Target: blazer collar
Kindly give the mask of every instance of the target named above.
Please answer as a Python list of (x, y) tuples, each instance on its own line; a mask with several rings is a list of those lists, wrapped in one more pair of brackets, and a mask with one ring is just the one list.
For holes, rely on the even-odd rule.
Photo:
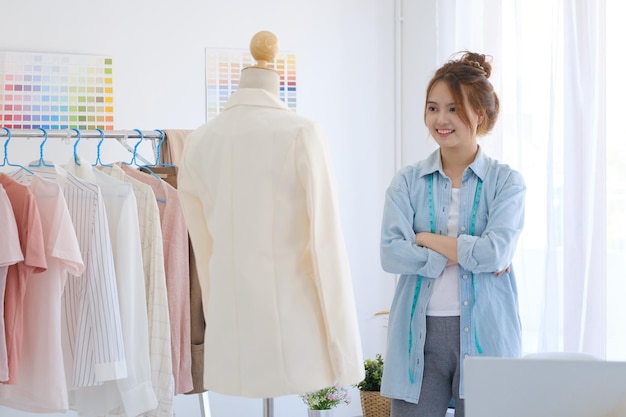
[(288, 106), (276, 96), (266, 90), (258, 88), (241, 88), (231, 95), (223, 110), (226, 111), (237, 106), (243, 105), (248, 106), (271, 107), (285, 110), (289, 110)]

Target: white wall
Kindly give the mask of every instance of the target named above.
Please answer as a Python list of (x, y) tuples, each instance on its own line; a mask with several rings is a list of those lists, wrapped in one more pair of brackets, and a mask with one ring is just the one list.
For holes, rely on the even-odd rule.
[[(259, 30), (270, 30), (278, 36), (282, 48), (297, 54), (298, 112), (319, 122), (327, 134), (337, 175), (342, 222), (351, 264), (365, 357), (372, 357), (378, 352), (384, 352), (385, 338), (384, 320), (372, 317), (375, 312), (389, 307), (395, 279), (380, 269), (378, 246), (381, 213), (385, 189), (394, 172), (394, 3), (386, 0), (269, 0), (261, 2), (250, 0), (180, 0), (176, 2), (161, 0), (111, 0), (104, 2), (84, 0), (3, 0), (0, 30), (0, 50), (108, 55), (114, 58), (115, 129), (195, 128), (204, 122), (204, 47), (246, 48), (252, 36)], [(232, 416), (245, 417), (262, 417), (262, 400), (235, 398), (210, 393), (212, 417)], [(37, 141), (15, 138), (10, 143), (11, 162), (25, 164), (39, 157)], [(306, 416), (305, 407), (296, 396), (274, 399), (275, 417)], [(72, 146), (51, 138), (46, 145), (46, 158), (64, 164), (72, 157)], [(192, 417), (200, 416), (199, 398), (195, 396), (176, 396), (177, 416)], [(129, 160), (130, 156), (116, 141), (107, 141), (103, 147), (104, 161)], [(337, 408), (337, 417), (361, 415), (358, 392), (352, 390), (353, 404)], [(95, 158), (95, 141), (83, 141), (80, 152), (83, 156)], [(0, 417), (31, 415), (0, 407)]]
[(427, 85), (439, 65), (437, 53), (436, 36), (436, 12), (437, 2), (419, 2), (411, 0), (399, 0), (401, 3), (402, 19), (399, 43), (402, 57), (400, 68), (401, 72), (401, 108), (399, 112), (401, 119), (400, 151), (399, 166), (410, 164), (426, 157), (436, 148), (436, 143), (429, 135), (423, 120), (425, 98)]

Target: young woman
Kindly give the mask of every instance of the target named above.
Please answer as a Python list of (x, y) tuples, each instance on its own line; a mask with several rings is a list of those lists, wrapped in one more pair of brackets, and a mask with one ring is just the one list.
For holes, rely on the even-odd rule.
[(455, 403), (455, 417), (464, 417), (463, 359), (474, 355), (515, 357), (521, 354), (521, 334), (515, 276), (511, 263), (524, 220), (525, 183), (518, 172), (486, 155), (477, 143), (477, 137), (489, 133), (498, 119), (499, 101), (489, 80), (491, 66), (485, 55), (467, 52), (439, 68), (428, 85), (424, 117), (425, 123), (439, 148), (426, 159), (403, 168), (396, 174), (387, 190), (381, 232), (381, 260), (384, 271), (400, 275), (389, 318), (387, 349), (381, 394), (392, 398), (392, 417), (443, 417), (451, 400)]

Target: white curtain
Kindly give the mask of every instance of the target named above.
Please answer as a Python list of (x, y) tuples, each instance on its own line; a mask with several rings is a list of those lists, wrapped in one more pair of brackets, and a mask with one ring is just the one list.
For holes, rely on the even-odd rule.
[[(611, 0), (439, 0), (436, 6), (437, 57), (440, 65), (455, 51), (472, 50), (493, 56), (494, 71), (492, 80), (501, 100), (501, 115), (496, 130), (480, 142), (489, 154), (521, 171), (527, 183), (526, 227), (515, 260), (519, 284), (525, 353), (552, 351), (585, 352), (604, 358), (618, 360), (626, 359), (626, 338), (623, 333), (626, 311), (622, 299), (626, 294), (626, 274), (616, 261), (626, 259), (623, 214), (626, 198), (625, 163), (617, 155), (626, 156), (626, 141), (612, 140), (610, 114), (612, 93), (621, 109), (624, 105), (623, 81), (617, 81), (616, 86), (623, 93), (607, 92), (607, 57), (622, 55), (621, 45), (607, 43), (607, 30), (622, 30), (623, 22), (607, 28), (607, 16), (620, 4)], [(624, 114), (615, 113), (624, 121)]]

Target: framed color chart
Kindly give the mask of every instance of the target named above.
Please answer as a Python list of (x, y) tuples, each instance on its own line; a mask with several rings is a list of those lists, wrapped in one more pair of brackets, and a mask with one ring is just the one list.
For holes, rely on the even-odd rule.
[(113, 130), (114, 124), (112, 58), (100, 56), (42, 53), (10, 52), (0, 51), (0, 125), (9, 128), (33, 129), (37, 128), (52, 129), (65, 129), (72, 128)]
[[(207, 120), (220, 113), (231, 94), (237, 90), (242, 69), (256, 63), (249, 51), (241, 49), (206, 49), (205, 51), (206, 65), (206, 100)], [(293, 53), (279, 52), (274, 61), (267, 65), (278, 71), (281, 77), (280, 86), (280, 99), (292, 110), (296, 111), (296, 59)]]

